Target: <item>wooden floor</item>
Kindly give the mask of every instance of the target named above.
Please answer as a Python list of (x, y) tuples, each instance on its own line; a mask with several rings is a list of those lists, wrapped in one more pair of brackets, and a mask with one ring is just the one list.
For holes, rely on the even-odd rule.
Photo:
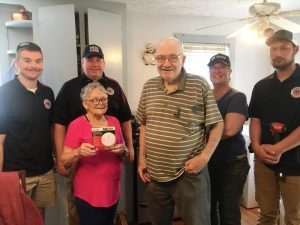
[[(247, 209), (243, 207), (241, 207), (241, 215), (242, 213), (241, 225), (256, 225), (258, 210), (258, 208), (251, 209)], [(184, 225), (182, 221), (175, 221), (174, 220), (173, 225)]]
[(242, 213), (241, 225), (256, 225), (258, 212), (258, 208), (248, 209), (247, 209), (243, 207), (241, 207), (241, 215)]

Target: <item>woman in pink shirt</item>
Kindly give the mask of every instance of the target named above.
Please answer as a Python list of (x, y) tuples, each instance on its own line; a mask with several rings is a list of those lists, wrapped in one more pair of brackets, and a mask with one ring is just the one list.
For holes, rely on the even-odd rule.
[[(65, 139), (62, 160), (65, 167), (76, 165), (74, 184), (74, 189), (75, 201), (78, 212), (81, 225), (113, 225), (118, 201), (120, 194), (120, 182), (122, 166), (122, 158), (127, 155), (127, 150), (123, 138), (119, 122), (115, 117), (105, 115), (108, 105), (108, 97), (105, 88), (97, 82), (93, 82), (82, 88), (80, 96), (84, 107), (87, 113), (79, 117), (70, 123), (68, 127)], [(97, 136), (92, 136), (92, 128), (98, 128)], [(111, 130), (108, 132), (98, 130)]]

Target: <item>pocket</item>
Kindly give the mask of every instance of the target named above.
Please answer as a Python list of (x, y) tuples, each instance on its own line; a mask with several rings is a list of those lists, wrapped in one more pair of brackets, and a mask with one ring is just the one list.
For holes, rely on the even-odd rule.
[(184, 131), (185, 129), (189, 135), (199, 132), (200, 126), (200, 124), (204, 123), (204, 114), (203, 110), (199, 110), (202, 108), (201, 107), (200, 105), (195, 103), (195, 104), (189, 107), (187, 105), (187, 107), (183, 105), (176, 105), (170, 108), (170, 113), (171, 115), (178, 124), (183, 127)]
[(208, 174), (208, 169), (206, 165), (200, 172), (196, 173), (189, 173), (185, 172), (183, 173), (184, 179), (192, 180), (197, 181), (197, 180), (206, 179), (206, 176), (210, 176)]

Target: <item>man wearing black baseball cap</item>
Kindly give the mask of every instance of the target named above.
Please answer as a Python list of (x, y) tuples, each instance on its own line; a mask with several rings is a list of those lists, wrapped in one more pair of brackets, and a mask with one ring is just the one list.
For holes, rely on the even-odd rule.
[[(134, 153), (132, 141), (131, 118), (132, 116), (130, 108), (124, 93), (118, 82), (106, 76), (104, 72), (105, 67), (105, 63), (103, 51), (98, 45), (90, 44), (85, 47), (82, 54), (81, 66), (83, 72), (81, 76), (74, 78), (66, 82), (62, 87), (55, 101), (53, 120), (55, 124), (54, 129), (54, 138), (56, 150), (56, 167), (58, 172), (62, 175), (67, 175), (68, 171), (63, 166), (61, 162), (61, 156), (63, 151), (65, 134), (66, 134), (66, 128), (71, 121), (80, 116), (85, 114), (85, 110), (82, 105), (80, 97), (80, 90), (90, 82), (98, 81), (106, 89), (108, 96), (108, 109), (106, 114), (114, 116), (119, 120), (122, 130), (129, 155), (129, 161), (133, 161)], [(68, 192), (69, 216), (69, 225), (75, 225), (79, 224), (76, 208), (74, 204), (73, 192)], [(72, 188), (72, 179), (69, 179), (71, 188)]]
[(254, 87), (249, 107), (250, 123), (250, 131), (251, 145), (256, 157), (255, 164), (255, 172), (256, 200), (260, 209), (260, 215), (258, 221), (259, 225), (277, 224), (279, 216), (279, 199), (281, 196), (285, 211), (285, 223), (291, 225), (300, 225), (300, 196), (299, 192), (300, 188), (300, 69), (299, 64), (295, 64), (295, 55), (299, 52), (299, 47), (293, 39), (293, 35), (290, 31), (284, 30), (279, 30), (266, 40), (266, 44), (270, 47), (270, 55), (271, 63), (275, 70), (272, 74), (258, 82)]
[(82, 54), (82, 58), (91, 58), (93, 56), (100, 57), (98, 58), (104, 59), (104, 55), (102, 50), (99, 46), (95, 45), (89, 45), (87, 46), (86, 46)]

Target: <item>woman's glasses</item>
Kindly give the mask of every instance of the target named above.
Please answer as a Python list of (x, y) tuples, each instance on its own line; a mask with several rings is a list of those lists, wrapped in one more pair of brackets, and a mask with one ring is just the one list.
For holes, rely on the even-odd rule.
[(85, 100), (85, 101), (89, 101), (92, 105), (96, 106), (97, 105), (101, 102), (102, 104), (106, 104), (108, 102), (108, 98), (102, 97), (104, 98), (94, 98), (89, 100)]

